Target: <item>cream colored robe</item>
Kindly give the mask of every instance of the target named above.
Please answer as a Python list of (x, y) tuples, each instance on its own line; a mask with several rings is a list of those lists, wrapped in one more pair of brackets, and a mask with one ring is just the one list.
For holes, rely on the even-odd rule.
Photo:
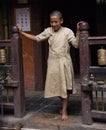
[(70, 46), (73, 45), (76, 49), (78, 46), (78, 40), (77, 36), (75, 39), (75, 36), (72, 30), (68, 28), (64, 27), (62, 27), (56, 32), (53, 31), (51, 27), (48, 28), (43, 31), (43, 32), (36, 36), (37, 43), (43, 40), (48, 39), (49, 47), (48, 65), (47, 72), (45, 87), (45, 98), (53, 97), (58, 96), (63, 97), (61, 98), (66, 98), (67, 96), (67, 90), (73, 90), (74, 76), (72, 61), (70, 55)]

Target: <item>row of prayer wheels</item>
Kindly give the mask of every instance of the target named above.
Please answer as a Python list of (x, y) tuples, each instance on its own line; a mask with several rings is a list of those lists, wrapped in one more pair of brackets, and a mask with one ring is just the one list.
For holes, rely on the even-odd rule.
[[(106, 65), (106, 49), (100, 48), (102, 49), (98, 49), (97, 51), (98, 59), (98, 65)], [(5, 48), (1, 48), (0, 51), (0, 64), (5, 64), (7, 61), (7, 50)]]

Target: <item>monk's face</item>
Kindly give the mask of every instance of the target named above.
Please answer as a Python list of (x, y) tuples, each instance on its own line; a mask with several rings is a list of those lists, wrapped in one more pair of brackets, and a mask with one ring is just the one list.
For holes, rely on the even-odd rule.
[(62, 22), (63, 24), (63, 19), (61, 19), (56, 16), (51, 16), (50, 19), (50, 24), (52, 28), (54, 31), (58, 31), (61, 26)]

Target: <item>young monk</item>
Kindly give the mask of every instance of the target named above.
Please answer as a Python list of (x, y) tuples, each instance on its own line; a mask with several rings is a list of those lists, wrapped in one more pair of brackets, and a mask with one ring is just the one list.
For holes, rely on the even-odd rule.
[(74, 78), (72, 61), (70, 55), (70, 49), (71, 45), (75, 47), (76, 48), (78, 48), (78, 42), (79, 26), (79, 22), (77, 25), (77, 29), (76, 38), (72, 30), (66, 27), (62, 27), (63, 21), (62, 13), (59, 11), (53, 11), (50, 15), (50, 23), (51, 27), (46, 28), (44, 31), (37, 35), (36, 36), (22, 31), (22, 29), (20, 25), (17, 25), (18, 28), (21, 35), (25, 36), (25, 37), (35, 41), (38, 42), (44, 41), (44, 40), (48, 39), (49, 49), (48, 64), (46, 80), (45, 87), (44, 96), (45, 98), (56, 97), (60, 97), (62, 101), (62, 108), (61, 112), (62, 116), (61, 119), (63, 120), (67, 120), (68, 118), (67, 110), (69, 98), (70, 91), (72, 94), (73, 86), (73, 82)]

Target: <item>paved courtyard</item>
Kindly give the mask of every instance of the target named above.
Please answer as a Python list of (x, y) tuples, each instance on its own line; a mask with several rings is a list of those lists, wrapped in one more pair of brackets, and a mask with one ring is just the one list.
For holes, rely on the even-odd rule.
[[(34, 92), (36, 91), (25, 91), (25, 102), (26, 112), (25, 116), (21, 118), (17, 118), (13, 116), (13, 110), (8, 112), (8, 111), (5, 112), (3, 116), (0, 117), (0, 130), (14, 130), (11, 128), (15, 128), (14, 129), (19, 125), (21, 124), (22, 126), (21, 130), (106, 130), (106, 123), (104, 122), (95, 122), (91, 125), (85, 125), (82, 123), (81, 108), (81, 97), (80, 93), (79, 80), (76, 79), (77, 90), (78, 92), (79, 93), (70, 95), (70, 99), (68, 109), (69, 118), (67, 121), (63, 121), (61, 120), (61, 116), (59, 112), (61, 108), (61, 102), (58, 98), (54, 98), (44, 99), (44, 95), (43, 97), (44, 92), (42, 91), (38, 92), (40, 91)], [(21, 129), (17, 129), (15, 130), (19, 130)], [(6, 129), (9, 128), (11, 129)]]

